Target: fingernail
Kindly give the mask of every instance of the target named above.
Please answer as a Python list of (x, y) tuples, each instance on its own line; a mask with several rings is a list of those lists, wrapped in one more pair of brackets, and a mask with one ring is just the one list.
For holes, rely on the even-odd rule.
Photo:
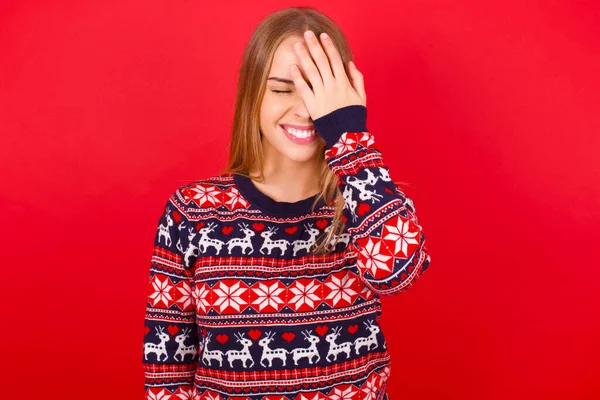
[(326, 33), (322, 33), (321, 36), (321, 38), (326, 40), (330, 38), (329, 37)]

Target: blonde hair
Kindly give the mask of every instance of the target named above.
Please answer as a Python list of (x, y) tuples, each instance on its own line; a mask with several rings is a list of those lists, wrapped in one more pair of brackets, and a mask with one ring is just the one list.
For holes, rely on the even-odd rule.
[[(267, 80), (274, 54), (280, 43), (289, 36), (302, 35), (307, 30), (312, 30), (317, 36), (324, 32), (328, 34), (338, 50), (348, 77), (348, 61), (353, 59), (347, 39), (339, 27), (327, 16), (311, 7), (300, 6), (287, 8), (274, 12), (263, 19), (254, 31), (245, 48), (239, 71), (228, 163), (222, 173), (236, 173), (250, 178), (249, 172), (256, 162), (258, 166), (259, 176), (253, 178), (263, 181), (263, 159), (260, 128), (260, 107), (265, 91)], [(311, 207), (312, 212), (321, 197), (328, 206), (333, 205), (335, 211), (331, 222), (332, 228), (320, 236), (313, 245), (312, 254), (326, 254), (331, 252), (327, 245), (335, 235), (340, 235), (345, 228), (343, 216), (344, 199), (338, 186), (338, 178), (325, 162), (324, 151), (320, 156), (322, 160), (318, 180), (320, 191)]]

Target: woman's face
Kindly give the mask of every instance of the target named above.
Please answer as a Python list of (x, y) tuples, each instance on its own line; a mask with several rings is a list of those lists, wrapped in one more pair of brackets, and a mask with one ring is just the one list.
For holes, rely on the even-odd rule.
[[(307, 84), (311, 86), (304, 72), (299, 59), (292, 46), (298, 41), (302, 41), (306, 47), (306, 42), (302, 36), (294, 36), (284, 39), (275, 52), (273, 62), (268, 76), (267, 85), (260, 111), (260, 127), (263, 134), (263, 147), (266, 157), (278, 157), (285, 158), (298, 162), (305, 162), (314, 159), (318, 153), (324, 149), (325, 141), (315, 132), (311, 117), (301, 96), (297, 91), (291, 77), (290, 65), (295, 64), (299, 67)], [(290, 82), (284, 82), (280, 80), (287, 80)], [(284, 126), (291, 128), (286, 130)]]

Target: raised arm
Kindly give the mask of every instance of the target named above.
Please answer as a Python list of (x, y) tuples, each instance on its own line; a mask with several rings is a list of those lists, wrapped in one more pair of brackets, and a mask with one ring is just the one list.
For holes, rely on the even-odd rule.
[(336, 110), (313, 121), (317, 131), (326, 141), (325, 156), (326, 162), (339, 179), (338, 185), (345, 199), (344, 221), (356, 251), (357, 263), (363, 280), (370, 289), (382, 295), (389, 295), (398, 293), (408, 289), (427, 268), (430, 262), (430, 257), (425, 246), (425, 237), (418, 222), (413, 201), (404, 194), (399, 185), (392, 181), (389, 170), (383, 160), (380, 152), (375, 146), (374, 136), (366, 128), (367, 108), (361, 105), (351, 105)]

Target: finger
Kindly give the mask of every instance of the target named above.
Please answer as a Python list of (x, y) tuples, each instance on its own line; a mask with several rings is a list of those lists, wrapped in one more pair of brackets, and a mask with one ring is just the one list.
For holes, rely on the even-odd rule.
[(321, 77), (324, 85), (329, 85), (333, 84), (334, 78), (333, 73), (332, 73), (328, 56), (325, 52), (321, 44), (312, 31), (307, 30), (304, 35), (311, 55), (315, 62)]
[(331, 39), (326, 33), (321, 33), (321, 41), (328, 57), (330, 61), (331, 66), (335, 78), (344, 80), (347, 82), (349, 82), (340, 54), (335, 45)]
[(352, 81), (352, 85), (363, 101), (366, 107), (366, 93), (364, 85), (364, 78), (362, 73), (360, 73), (352, 61), (349, 61), (349, 68), (350, 77)]
[(298, 66), (294, 64), (290, 65), (290, 71), (293, 82), (297, 91), (302, 97), (304, 101), (307, 105), (312, 103), (312, 98), (314, 95), (311, 89), (308, 85), (301, 73)]
[(301, 67), (311, 84), (315, 95), (323, 93), (323, 82), (318, 70), (311, 58), (311, 57), (306, 48), (302, 42), (297, 42), (294, 48), (300, 59)]

